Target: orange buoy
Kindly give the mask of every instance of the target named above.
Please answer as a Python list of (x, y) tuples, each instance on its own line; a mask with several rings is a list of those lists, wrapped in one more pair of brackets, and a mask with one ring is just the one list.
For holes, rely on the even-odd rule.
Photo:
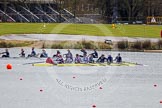
[(7, 64), (6, 67), (8, 69), (12, 69), (12, 65), (11, 64)]
[(162, 105), (162, 100), (160, 102)]

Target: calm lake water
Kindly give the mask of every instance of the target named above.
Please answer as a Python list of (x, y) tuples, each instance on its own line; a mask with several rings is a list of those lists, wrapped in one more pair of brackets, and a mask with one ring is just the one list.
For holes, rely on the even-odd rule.
[[(145, 66), (141, 66), (129, 67), (125, 66), (107, 67), (102, 66), (98, 67), (89, 66), (81, 67), (59, 67), (55, 66), (51, 67), (35, 67), (30, 64), (24, 64), (26, 63), (39, 62), (46, 61), (43, 59), (37, 59), (39, 58), (31, 59), (4, 59), (0, 58), (0, 108), (20, 108), (18, 107), (25, 108), (92, 108), (93, 104), (98, 108), (158, 108), (162, 107), (162, 104), (160, 104), (160, 100), (162, 100), (162, 54), (158, 53), (129, 52), (120, 52), (124, 61), (132, 62), (147, 65)], [(15, 48), (9, 49), (12, 57), (18, 57), (20, 49)], [(111, 54), (114, 58), (119, 52), (107, 51), (99, 51), (99, 55), (102, 54), (106, 55)], [(51, 56), (56, 53), (56, 50), (47, 49), (47, 53)], [(13, 68), (12, 70), (7, 70), (5, 65), (9, 63), (12, 64)], [(70, 50), (74, 55), (78, 53), (81, 54), (79, 50)], [(26, 54), (30, 53), (31, 49), (25, 48)], [(62, 54), (66, 53), (66, 50), (60, 50)], [(36, 51), (40, 53), (42, 49), (36, 49)], [(88, 53), (92, 53), (94, 51), (88, 50)], [(4, 49), (0, 49), (1, 53)], [(24, 80), (20, 80), (21, 77)]]

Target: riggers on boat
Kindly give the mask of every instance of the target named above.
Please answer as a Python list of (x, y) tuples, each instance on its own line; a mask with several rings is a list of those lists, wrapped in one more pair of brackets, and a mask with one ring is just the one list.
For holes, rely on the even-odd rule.
[(44, 67), (53, 66), (61, 66), (59, 67), (63, 66), (61, 67), (66, 66), (130, 66), (143, 65), (141, 64), (127, 62), (123, 62), (121, 63), (113, 63), (109, 64), (105, 63), (89, 63), (85, 64), (79, 63), (75, 64), (77, 63), (73, 63), (61, 64), (55, 64), (55, 65), (47, 63), (37, 63), (31, 65), (35, 66), (40, 66), (41, 67), (46, 66)]

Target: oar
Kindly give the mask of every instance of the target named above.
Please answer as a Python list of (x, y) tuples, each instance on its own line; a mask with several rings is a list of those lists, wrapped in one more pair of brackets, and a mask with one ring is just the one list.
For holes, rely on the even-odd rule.
[(1, 53), (0, 54), (0, 55), (4, 53), (3, 52)]
[(107, 65), (103, 63), (99, 63), (100, 64), (98, 65), (105, 66)]
[(32, 64), (39, 63), (45, 63), (45, 61), (40, 61), (42, 62), (33, 62), (21, 64), (24, 65)]
[(34, 56), (30, 57), (27, 56), (26, 59), (31, 58), (35, 58), (42, 59), (39, 57), (37, 57), (41, 54), (39, 53)]
[(147, 66), (147, 65), (136, 63), (134, 63), (123, 61), (123, 63), (129, 63), (141, 66)]
[(88, 65), (95, 66), (94, 64), (99, 64), (101, 66), (105, 66), (107, 65), (103, 63), (99, 63), (95, 62), (97, 63), (93, 62), (95, 63), (91, 63)]
[(143, 66), (147, 66), (149, 65), (140, 64), (136, 63), (136, 65)]
[(96, 66), (92, 63), (83, 63), (81, 64), (86, 64), (90, 66)]

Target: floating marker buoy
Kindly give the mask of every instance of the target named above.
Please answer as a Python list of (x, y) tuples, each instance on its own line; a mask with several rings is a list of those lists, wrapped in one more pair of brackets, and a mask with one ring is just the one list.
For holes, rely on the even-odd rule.
[(96, 108), (96, 105), (91, 106), (94, 108)]
[(103, 89), (101, 86), (99, 89)]
[(6, 67), (8, 69), (12, 69), (12, 65), (11, 64), (7, 64)]
[(162, 103), (162, 100), (159, 102)]

